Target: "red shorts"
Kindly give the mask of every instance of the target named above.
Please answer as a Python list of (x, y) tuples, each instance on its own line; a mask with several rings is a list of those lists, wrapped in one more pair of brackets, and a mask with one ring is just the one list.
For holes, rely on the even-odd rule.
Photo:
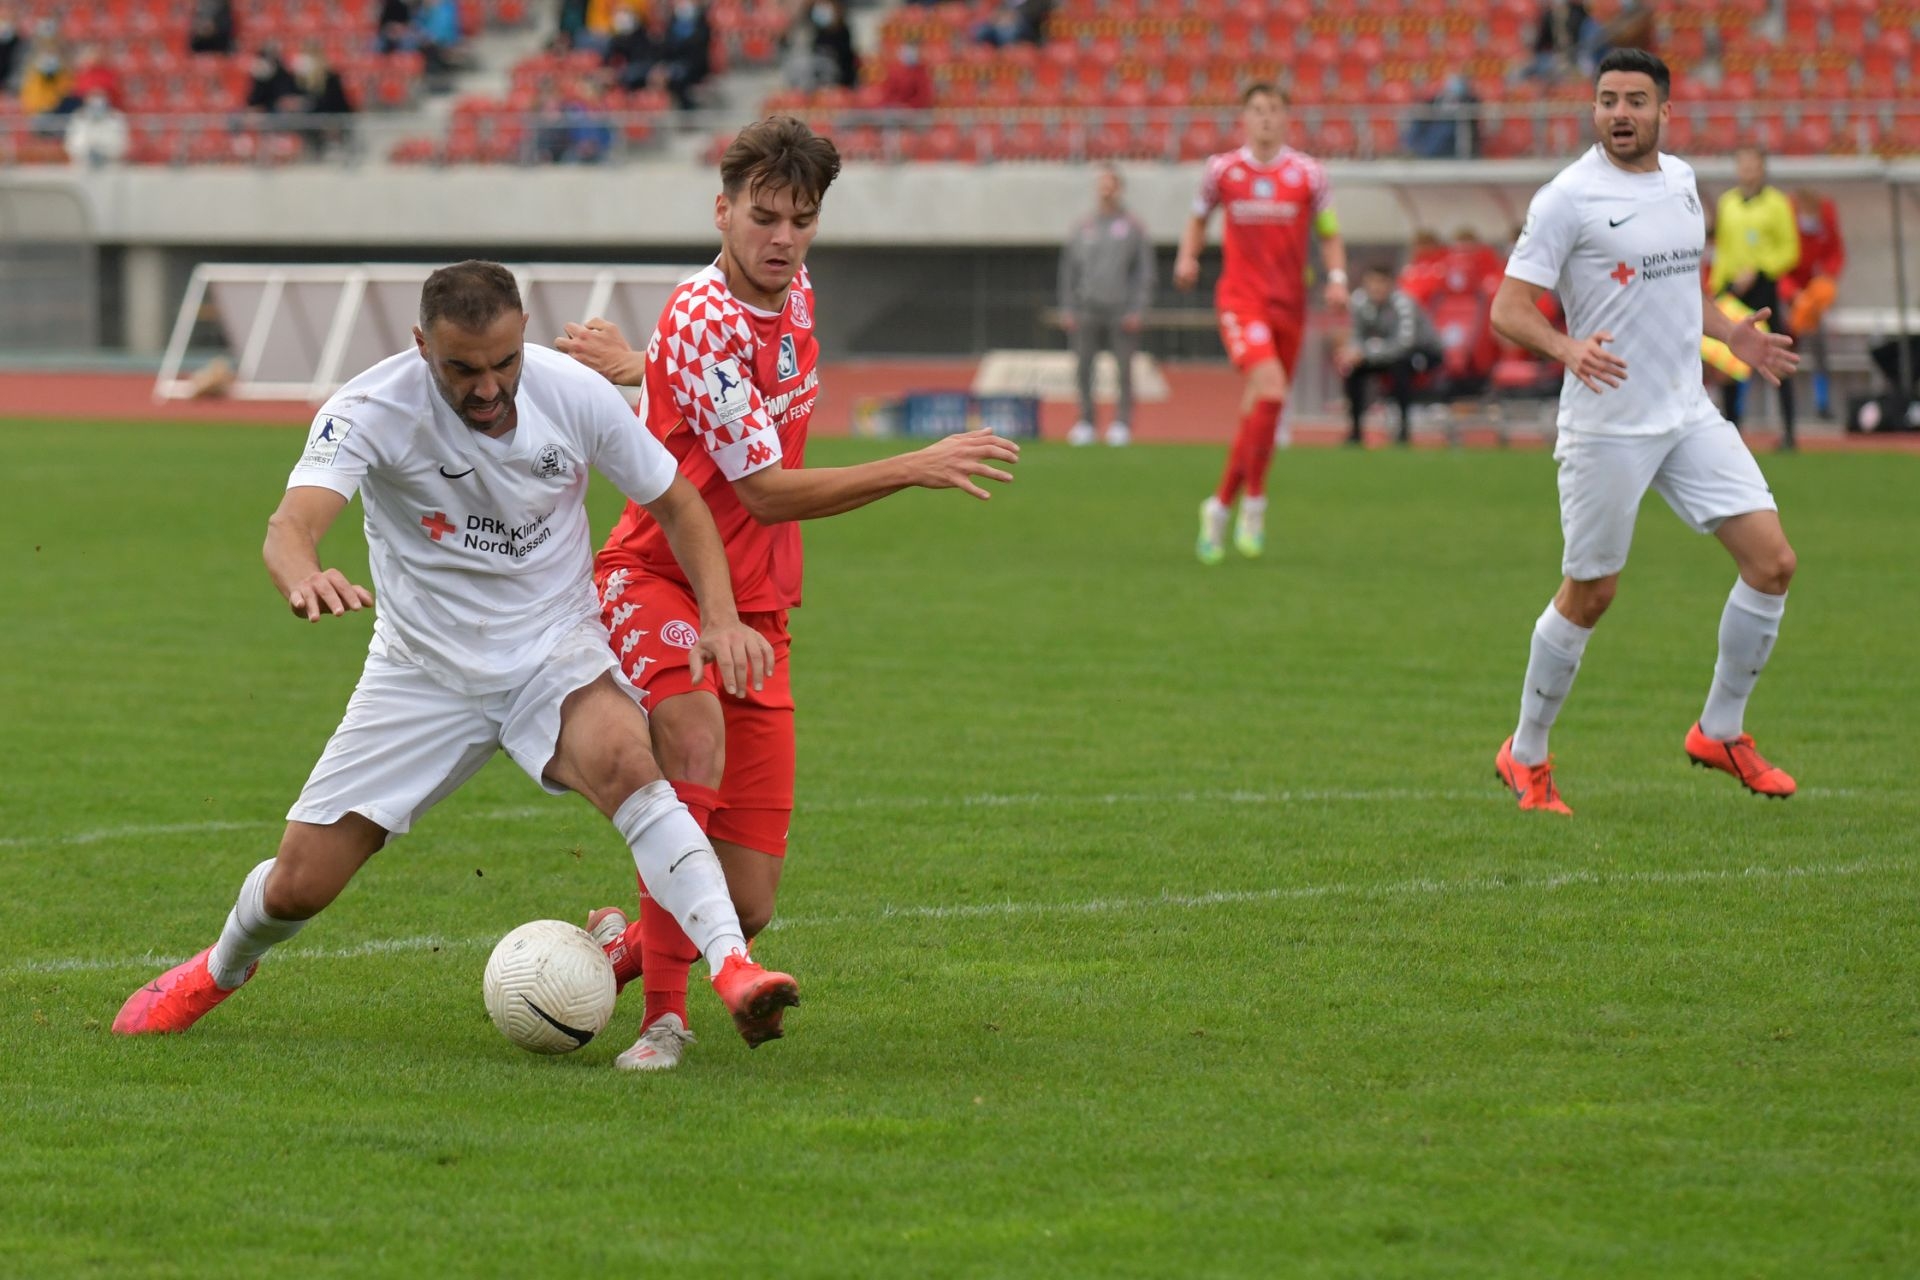
[(710, 839), (736, 844), (777, 857), (784, 857), (793, 803), (795, 768), (794, 706), (790, 684), (787, 612), (742, 613), (742, 621), (763, 635), (775, 649), (775, 666), (763, 689), (735, 698), (721, 689), (716, 670), (709, 665), (697, 687), (690, 679), (689, 654), (698, 637), (699, 613), (691, 591), (676, 581), (617, 569), (597, 579), (602, 618), (623, 671), (649, 707), (696, 690), (714, 694), (720, 700), (724, 717), (725, 765), (716, 808), (708, 828)]
[(1218, 314), (1222, 341), (1233, 364), (1244, 373), (1263, 360), (1276, 359), (1291, 379), (1303, 337), (1303, 309), (1277, 307), (1269, 304), (1220, 303)]

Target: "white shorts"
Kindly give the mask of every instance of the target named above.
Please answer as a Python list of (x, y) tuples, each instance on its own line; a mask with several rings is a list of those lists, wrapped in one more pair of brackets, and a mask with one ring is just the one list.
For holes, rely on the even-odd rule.
[(340, 723), (287, 817), (291, 820), (326, 826), (356, 812), (396, 836), (474, 775), (501, 748), (548, 793), (566, 793), (542, 777), (556, 750), (564, 698), (606, 673), (640, 706), (642, 695), (625, 680), (601, 623), (589, 619), (559, 643), (524, 686), (498, 693), (471, 696), (449, 689), (415, 665), (372, 651)]
[(1727, 518), (1778, 508), (1754, 457), (1733, 425), (1715, 414), (1685, 428), (1656, 435), (1621, 436), (1561, 431), (1555, 448), (1564, 542), (1563, 573), (1574, 581), (1592, 581), (1621, 572), (1627, 561), (1636, 517), (1647, 488), (1655, 488), (1684, 523), (1699, 533), (1713, 533)]

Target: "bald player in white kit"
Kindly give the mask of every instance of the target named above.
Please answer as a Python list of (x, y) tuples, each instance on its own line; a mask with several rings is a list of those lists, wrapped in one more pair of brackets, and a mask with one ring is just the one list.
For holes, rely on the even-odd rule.
[[(263, 553), (269, 573), (296, 618), (311, 621), (376, 608), (366, 666), (341, 721), (291, 811), (277, 855), (252, 869), (216, 943), (131, 994), (111, 1027), (118, 1034), (183, 1032), (251, 978), (260, 958), (333, 901), (360, 867), (503, 750), (548, 792), (577, 792), (609, 818), (628, 844), (641, 878), (708, 959), (715, 987), (750, 1046), (778, 1035), (782, 1010), (798, 1001), (793, 979), (753, 964), (715, 852), (656, 765), (640, 700), (613, 657), (592, 584), (585, 493), (591, 465), (658, 520), (699, 601), (703, 622), (693, 665), (714, 664), (730, 693), (761, 685), (774, 664), (771, 645), (737, 618), (724, 548), (707, 505), (613, 387), (568, 357), (523, 342), (526, 317), (512, 273), (495, 263), (469, 261), (435, 271), (424, 285), (414, 346), (349, 381), (322, 407), (269, 528)], [(362, 497), (375, 596), (319, 561), (318, 542), (356, 493)]]
[[(1565, 366), (1556, 451), (1565, 549), (1562, 586), (1534, 626), (1518, 727), (1496, 754), (1497, 776), (1517, 794), (1519, 809), (1570, 813), (1554, 782), (1547, 735), (1571, 687), (1587, 642), (1614, 597), (1642, 497), (1651, 485), (1690, 528), (1719, 538), (1739, 570), (1720, 622), (1718, 658), (1704, 709), (1683, 742), (1693, 763), (1727, 772), (1757, 794), (1786, 798), (1796, 790), (1793, 778), (1761, 757), (1743, 726), (1744, 709), (1777, 636), (1796, 562), (1766, 482), (1748, 448), (1705, 393), (1699, 350), (1703, 330), (1775, 384), (1798, 364), (1788, 337), (1759, 330), (1766, 309), (1733, 323), (1705, 298), (1699, 283), (1705, 221), (1691, 166), (1658, 150), (1669, 112), (1670, 72), (1657, 56), (1622, 48), (1609, 53), (1598, 67), (1593, 115), (1598, 144), (1537, 193), (1495, 301), (1492, 324), (1502, 336)], [(1535, 304), (1551, 288), (1566, 310), (1569, 334), (1556, 333)]]

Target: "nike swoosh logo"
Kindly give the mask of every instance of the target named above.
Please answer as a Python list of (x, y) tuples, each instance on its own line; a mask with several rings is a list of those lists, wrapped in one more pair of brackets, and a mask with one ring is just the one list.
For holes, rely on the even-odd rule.
[(689, 851), (678, 860), (669, 866), (669, 874), (671, 874), (689, 858), (701, 851), (697, 849)]
[(1622, 218), (1615, 220), (1610, 218), (1608, 224), (1610, 228), (1616, 228), (1635, 217), (1638, 213), (1634, 213)]
[(593, 1037), (593, 1032), (584, 1032), (566, 1025), (554, 1018), (532, 1001), (523, 995), (522, 999), (533, 1012), (555, 1029), (573, 1040), (577, 1046), (585, 1046)]
[(476, 468), (470, 467), (465, 471), (457, 473), (448, 472), (442, 465), (439, 469), (439, 473), (442, 477), (452, 479), (462, 478), (473, 473)]

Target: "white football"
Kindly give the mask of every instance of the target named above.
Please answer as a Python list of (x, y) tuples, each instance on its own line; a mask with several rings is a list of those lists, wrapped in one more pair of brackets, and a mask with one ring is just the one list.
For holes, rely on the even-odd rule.
[(494, 949), (485, 968), (483, 984), (484, 1003), (493, 1022), (508, 1041), (539, 1054), (566, 1054), (588, 1043), (609, 1022), (615, 1006), (616, 984), (612, 965), (598, 943), (580, 927), (556, 920), (539, 920), (522, 925), (506, 935)]

